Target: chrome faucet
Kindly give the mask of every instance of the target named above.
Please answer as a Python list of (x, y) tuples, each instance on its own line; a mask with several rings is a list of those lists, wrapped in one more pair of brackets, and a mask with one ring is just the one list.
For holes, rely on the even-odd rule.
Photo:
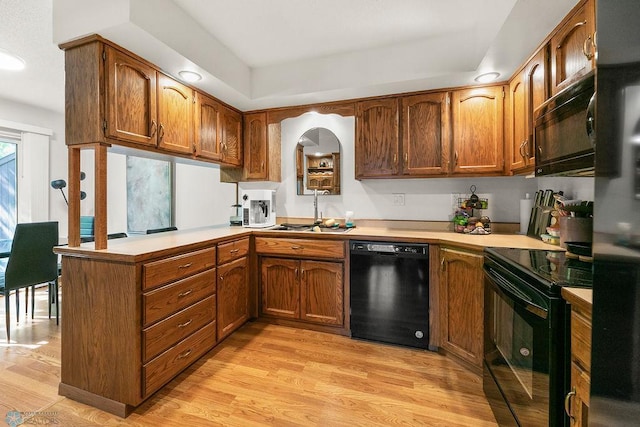
[(330, 194), (328, 190), (323, 190), (319, 191), (316, 189), (314, 189), (314, 203), (313, 201), (314, 207), (314, 224), (317, 224), (321, 222), (321, 217), (319, 220), (318, 213), (318, 195), (323, 195)]

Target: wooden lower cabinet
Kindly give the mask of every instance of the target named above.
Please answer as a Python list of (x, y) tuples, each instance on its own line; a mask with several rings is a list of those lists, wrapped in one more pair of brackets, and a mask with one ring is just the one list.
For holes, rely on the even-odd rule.
[(565, 400), (565, 410), (570, 420), (570, 426), (581, 427), (589, 425), (590, 387), (590, 381), (592, 329), (591, 320), (592, 313), (591, 306), (574, 297), (567, 298), (563, 289), (563, 294), (571, 303), (571, 348), (570, 389)]
[(60, 394), (125, 418), (137, 406), (217, 344), (216, 285), (216, 244), (209, 247), (188, 252), (176, 252), (139, 262), (66, 256), (61, 259), (65, 282), (65, 303), (61, 310), (66, 320), (62, 324), (62, 353)]
[(440, 344), (442, 349), (469, 364), (478, 372), (482, 369), (483, 351), (484, 292), (483, 269), (483, 253), (469, 252), (453, 248), (440, 248), (441, 269), (439, 276), (439, 302), (441, 329)]
[(249, 318), (249, 299), (248, 266), (247, 256), (218, 266), (218, 339), (223, 339), (245, 323)]
[(281, 258), (261, 257), (262, 315), (299, 320), (326, 325), (342, 326), (344, 321), (343, 263), (311, 260), (300, 260)]

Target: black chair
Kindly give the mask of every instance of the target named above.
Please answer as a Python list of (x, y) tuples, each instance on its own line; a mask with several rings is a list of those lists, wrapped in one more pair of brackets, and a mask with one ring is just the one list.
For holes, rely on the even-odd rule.
[(146, 230), (146, 234), (152, 234), (164, 232), (173, 231), (177, 231), (177, 227), (173, 226), (169, 227), (168, 227), (153, 229), (148, 229)]
[[(10, 320), (9, 297), (11, 291), (16, 291), (16, 315), (19, 319), (19, 289), (31, 287), (35, 294), (35, 285), (42, 284), (49, 284), (49, 300), (57, 303), (58, 295), (58, 268), (57, 255), (53, 253), (53, 247), (58, 245), (58, 222), (42, 222), (38, 223), (23, 223), (16, 226), (10, 254), (5, 271), (0, 274), (0, 289), (3, 293), (5, 300), (7, 342), (10, 342)], [(56, 324), (59, 324), (59, 310), (56, 310)], [(35, 298), (32, 295), (32, 318)], [(51, 304), (49, 304), (49, 319), (51, 316)]]

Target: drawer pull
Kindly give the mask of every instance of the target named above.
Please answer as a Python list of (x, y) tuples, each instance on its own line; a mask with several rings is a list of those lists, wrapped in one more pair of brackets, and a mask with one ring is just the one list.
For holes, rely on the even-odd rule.
[(188, 268), (193, 265), (191, 264), (193, 263), (189, 263), (181, 265), (177, 268), (181, 269)]
[(178, 325), (178, 328), (182, 328), (186, 327), (192, 323), (192, 319), (190, 319), (186, 322)]
[(235, 253), (239, 252), (239, 249), (234, 249), (230, 250), (231, 255), (232, 254), (236, 254)]
[(192, 293), (192, 289), (190, 289), (188, 290), (178, 294), (178, 297), (185, 297)]
[(301, 246), (293, 245), (292, 244), (291, 249), (295, 250), (299, 250), (304, 248)]
[(176, 360), (178, 360), (186, 358), (191, 354), (192, 350), (190, 349), (186, 351), (177, 356)]

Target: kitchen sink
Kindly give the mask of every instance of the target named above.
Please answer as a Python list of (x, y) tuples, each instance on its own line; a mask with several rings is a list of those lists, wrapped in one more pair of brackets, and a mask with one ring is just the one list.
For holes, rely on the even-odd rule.
[(349, 231), (353, 228), (349, 228), (329, 227), (319, 227), (319, 231), (312, 228), (307, 230), (309, 232), (318, 232), (337, 233), (344, 233)]
[(284, 223), (270, 228), (272, 230), (286, 231), (305, 232), (313, 232), (336, 233), (341, 233), (348, 232), (352, 228), (327, 227), (323, 226), (318, 226), (318, 229), (314, 229), (315, 225), (313, 224), (298, 224)]

